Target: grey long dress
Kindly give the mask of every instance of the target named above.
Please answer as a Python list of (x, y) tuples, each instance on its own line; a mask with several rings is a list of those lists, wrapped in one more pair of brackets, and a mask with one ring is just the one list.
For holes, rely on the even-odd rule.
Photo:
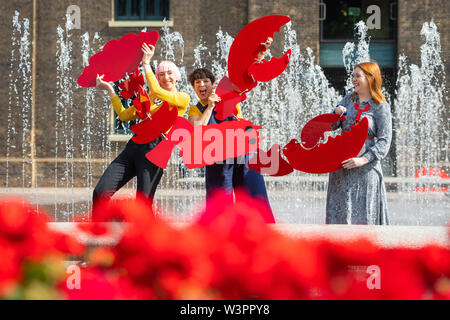
[[(392, 118), (389, 104), (383, 100), (378, 106), (374, 100), (369, 100), (370, 109), (362, 113), (360, 119), (367, 117), (369, 122), (368, 138), (357, 157), (365, 156), (370, 162), (362, 167), (351, 169), (342, 168), (329, 174), (328, 188), (326, 208), (326, 224), (355, 224), (388, 225), (387, 202), (383, 176), (380, 162), (388, 153), (392, 137)], [(346, 120), (342, 121), (340, 127), (348, 131), (355, 122), (357, 111), (354, 107), (355, 101), (360, 105), (359, 109), (364, 109), (368, 102), (360, 103), (357, 94), (353, 102), (351, 94), (347, 94), (341, 102), (347, 110)]]

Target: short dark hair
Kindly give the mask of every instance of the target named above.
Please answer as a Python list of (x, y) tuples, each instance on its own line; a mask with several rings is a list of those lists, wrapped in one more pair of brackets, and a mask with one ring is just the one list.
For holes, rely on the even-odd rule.
[(209, 69), (205, 68), (198, 68), (194, 70), (189, 74), (188, 79), (192, 86), (194, 86), (194, 84), (195, 80), (209, 78), (214, 85), (215, 81), (215, 77), (214, 75)]

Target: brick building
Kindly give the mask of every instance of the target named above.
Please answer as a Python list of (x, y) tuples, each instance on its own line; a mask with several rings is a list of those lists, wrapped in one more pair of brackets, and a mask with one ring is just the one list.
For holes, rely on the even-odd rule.
[[(327, 25), (327, 17), (335, 16), (334, 27), (344, 24), (337, 13), (350, 6), (356, 8), (374, 3), (380, 7), (389, 9), (390, 21), (381, 20), (390, 27), (389, 35), (381, 35), (378, 43), (388, 49), (378, 52), (380, 60), (387, 54), (392, 63), (382, 66), (391, 77), (395, 77), (395, 62), (398, 54), (403, 53), (409, 57), (411, 63), (420, 64), (420, 45), (424, 42), (419, 35), (423, 23), (433, 18), (441, 34), (442, 56), (445, 60), (449, 56), (448, 21), (448, 2), (444, 0), (384, 1), (332, 1), (290, 0), (271, 1), (263, 0), (188, 1), (174, 0), (124, 0), (55, 0), (6, 0), (0, 13), (0, 66), (2, 73), (0, 92), (4, 99), (14, 100), (1, 106), (0, 143), (0, 187), (9, 186), (84, 186), (93, 187), (107, 164), (122, 148), (125, 142), (107, 138), (111, 125), (111, 109), (105, 99), (73, 84), (83, 69), (83, 57), (77, 50), (83, 46), (82, 34), (89, 33), (92, 47), (95, 31), (99, 34), (103, 43), (131, 32), (139, 33), (145, 26), (149, 30), (159, 29), (162, 25), (162, 17), (167, 17), (170, 30), (181, 33), (184, 40), (184, 63), (189, 71), (194, 61), (194, 48), (198, 46), (201, 36), (208, 47), (214, 47), (219, 28), (234, 37), (249, 21), (270, 14), (284, 14), (292, 18), (292, 27), (297, 33), (297, 41), (302, 49), (311, 47), (316, 58), (316, 62), (322, 66), (332, 82), (340, 85), (338, 78), (344, 68), (330, 59), (346, 42), (345, 30), (333, 30), (333, 23)], [(64, 94), (58, 87), (58, 59), (62, 53), (58, 51), (58, 26), (64, 26), (68, 9), (72, 4), (79, 8), (79, 27), (65, 32), (66, 40), (69, 33), (72, 46), (70, 73), (72, 84), (67, 86), (71, 96), (67, 101), (61, 98)], [(29, 19), (29, 38), (32, 42), (29, 47), (31, 66), (26, 74), (27, 82), (14, 72), (19, 62), (19, 45), (14, 46), (12, 39), (17, 29), (12, 23), (15, 11), (19, 11), (19, 20)], [(344, 15), (364, 16), (364, 12), (350, 10)], [(18, 95), (23, 99), (19, 102), (11, 81), (14, 77)], [(277, 56), (280, 51), (275, 41), (273, 51)], [(85, 103), (91, 103), (97, 107), (86, 110)], [(448, 73), (448, 60), (444, 65)], [(91, 96), (94, 102), (86, 102)], [(61, 125), (59, 119), (63, 119), (65, 124)], [(81, 133), (77, 128), (85, 128)]]

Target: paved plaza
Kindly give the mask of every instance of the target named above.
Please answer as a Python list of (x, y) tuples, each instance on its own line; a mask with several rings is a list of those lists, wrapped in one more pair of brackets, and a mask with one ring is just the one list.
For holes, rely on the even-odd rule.
[[(400, 245), (410, 247), (418, 247), (431, 243), (449, 245), (449, 238), (447, 225), (450, 220), (450, 197), (444, 193), (413, 194), (388, 193), (390, 226), (325, 225), (325, 210), (326, 192), (294, 192), (287, 195), (285, 191), (274, 191), (268, 192), (277, 223), (273, 228), (287, 235), (294, 237), (338, 239), (343, 240), (361, 237), (369, 237), (376, 243), (385, 247), (390, 247)], [(76, 231), (75, 224), (70, 222), (85, 217), (88, 221), (88, 211), (92, 190), (87, 188), (59, 189), (46, 188), (32, 189), (19, 189), (0, 189), (0, 198), (14, 195), (22, 197), (35, 204), (41, 213), (46, 212), (55, 222), (50, 224), (52, 228), (75, 235), (79, 240), (92, 245), (111, 245), (116, 242), (120, 234), (121, 226), (113, 223), (115, 231), (112, 236), (105, 238), (93, 239)], [(195, 220), (196, 215), (204, 205), (204, 190), (200, 190), (193, 195), (192, 191), (180, 190), (167, 190), (161, 189), (157, 191), (156, 204), (161, 207), (165, 208), (164, 218), (181, 227)], [(114, 197), (133, 197), (135, 192), (131, 189), (122, 189)]]
[[(401, 226), (446, 226), (450, 220), (450, 198), (448, 193), (400, 193), (388, 192), (388, 204), (390, 224)], [(47, 212), (54, 221), (69, 222), (73, 218), (85, 215), (89, 210), (92, 189), (86, 188), (60, 189), (48, 188), (28, 189), (15, 188), (11, 189), (0, 189), (0, 197), (15, 195), (25, 198)], [(299, 191), (269, 190), (269, 196), (271, 204), (277, 223), (288, 224), (325, 224), (325, 214), (326, 192)], [(188, 222), (192, 220), (204, 205), (204, 190), (198, 190), (194, 193), (190, 190), (173, 190), (159, 189), (156, 194), (156, 204), (161, 207), (167, 217), (174, 221)], [(133, 197), (135, 192), (131, 189), (122, 189), (114, 197)]]

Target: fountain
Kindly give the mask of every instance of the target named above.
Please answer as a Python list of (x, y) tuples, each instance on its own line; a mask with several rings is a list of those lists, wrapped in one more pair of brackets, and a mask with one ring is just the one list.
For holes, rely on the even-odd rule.
[[(408, 65), (406, 56), (400, 55), (399, 60), (396, 97), (394, 101), (395, 108), (394, 119), (394, 131), (396, 136), (397, 166), (397, 176), (403, 181), (399, 185), (399, 193), (403, 195), (405, 199), (419, 203), (425, 214), (427, 210), (424, 208), (433, 208), (440, 198), (424, 197), (422, 192), (409, 192), (415, 188), (413, 178), (418, 169), (425, 168), (449, 169), (448, 167), (440, 168), (442, 162), (448, 166), (449, 156), (448, 152), (449, 142), (449, 124), (448, 117), (445, 74), (444, 65), (440, 55), (441, 50), (439, 33), (433, 21), (424, 24), (421, 30), (421, 36), (425, 39), (425, 43), (421, 46), (421, 63), (420, 67), (414, 64)], [(420, 215), (421, 222), (427, 219)], [(449, 211), (447, 203), (447, 217)]]
[[(11, 67), (9, 75), (10, 91), (8, 110), (8, 125), (4, 193), (21, 192), (11, 186), (21, 186), (23, 195), (31, 194), (30, 201), (42, 204), (51, 211), (54, 221), (90, 220), (89, 216), (82, 213), (90, 211), (92, 190), (96, 182), (93, 178), (93, 171), (103, 171), (116, 154), (120, 151), (118, 144), (107, 138), (115, 132), (111, 123), (111, 107), (108, 97), (95, 88), (81, 88), (76, 85), (73, 58), (80, 56), (84, 67), (92, 55), (105, 44), (99, 33), (81, 35), (81, 48), (73, 48), (69, 25), (57, 28), (57, 54), (55, 58), (57, 69), (55, 120), (54, 169), (52, 199), (43, 202), (38, 182), (31, 179), (31, 169), (35, 160), (31, 124), (31, 71), (29, 21), (16, 11), (13, 20)], [(449, 200), (443, 194), (426, 196), (415, 191), (414, 174), (418, 168), (448, 164), (448, 122), (445, 117), (445, 72), (440, 56), (439, 34), (434, 23), (425, 23), (421, 33), (426, 41), (421, 48), (422, 66), (408, 65), (405, 56), (400, 56), (396, 96), (393, 100), (387, 95), (388, 101), (394, 104), (394, 132), (397, 172), (398, 189), (389, 200), (393, 224), (445, 224), (449, 219)], [(263, 127), (261, 134), (266, 137), (261, 148), (266, 149), (274, 143), (285, 145), (290, 139), (299, 137), (300, 130), (307, 121), (320, 113), (330, 112), (342, 97), (329, 83), (320, 67), (314, 63), (315, 58), (310, 47), (302, 51), (297, 42), (297, 34), (288, 23), (275, 40), (283, 42), (283, 50), (292, 49), (292, 57), (286, 70), (276, 79), (259, 85), (251, 91), (242, 106), (244, 117)], [(280, 178), (266, 177), (269, 195), (277, 220), (284, 223), (324, 223), (327, 175), (312, 175), (296, 171), (289, 176)], [(204, 198), (204, 186), (203, 170), (186, 170), (177, 151), (175, 151), (156, 193), (156, 203), (167, 216), (182, 221), (189, 221)], [(215, 50), (211, 50), (201, 39), (194, 51), (194, 64), (186, 67), (184, 61), (184, 43), (181, 33), (170, 31), (167, 26), (161, 29), (158, 46), (163, 58), (173, 60), (180, 68), (182, 76), (178, 89), (189, 93), (195, 104), (196, 96), (187, 79), (187, 73), (196, 67), (210, 66), (219, 81), (227, 72), (227, 57), (233, 38), (222, 30), (218, 30)], [(356, 25), (357, 43), (347, 43), (343, 50), (343, 59), (347, 74), (346, 90), (351, 90), (351, 72), (355, 64), (369, 59), (369, 41), (365, 24), (361, 22)], [(134, 193), (136, 185), (133, 179), (121, 193)], [(406, 199), (415, 206), (413, 211), (402, 203)], [(82, 92), (83, 101), (73, 101), (78, 92)], [(73, 116), (79, 112), (86, 114), (81, 121)], [(426, 215), (430, 209), (436, 217), (431, 219)], [(11, 167), (13, 163), (22, 167), (20, 171)], [(416, 212), (413, 217), (408, 217), (408, 211)], [(153, 60), (155, 67), (159, 61)]]
[[(30, 26), (29, 19), (25, 18), (21, 20), (19, 16), (19, 12), (16, 11), (12, 21), (14, 29), (12, 36), (12, 46), (9, 76), (8, 124), (7, 135), (6, 164), (5, 187), (8, 188), (11, 184), (20, 185), (24, 191), (25, 188), (34, 187), (29, 178), (30, 174), (32, 146), (31, 145), (31, 98), (31, 58)], [(13, 172), (21, 172), (21, 174), (12, 176), (10, 173), (10, 164), (20, 164), (21, 170), (13, 170)]]

